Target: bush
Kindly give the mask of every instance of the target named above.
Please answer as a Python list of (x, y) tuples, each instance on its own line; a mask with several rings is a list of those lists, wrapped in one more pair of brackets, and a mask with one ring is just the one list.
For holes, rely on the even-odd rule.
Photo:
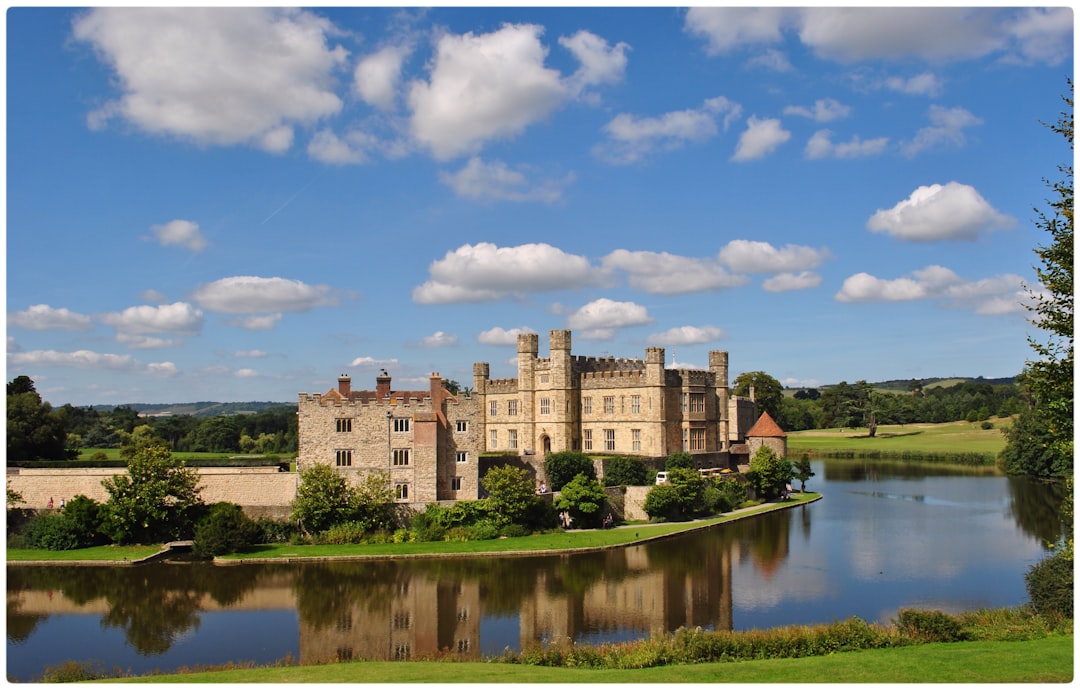
[(503, 527), (500, 531), (500, 536), (505, 537), (520, 537), (527, 536), (531, 533), (529, 529), (523, 525), (517, 524), (513, 524)]
[(295, 535), (299, 534), (299, 529), (294, 521), (290, 520), (281, 520), (265, 517), (255, 520), (256, 525), (260, 531), (260, 536), (255, 543), (268, 544), (290, 543)]
[(929, 611), (910, 609), (900, 609), (896, 623), (897, 628), (902, 635), (917, 642), (953, 642), (968, 639), (962, 631), (960, 621), (938, 610)]
[(53, 551), (71, 550), (79, 547), (79, 536), (75, 525), (61, 514), (53, 512), (48, 512), (39, 514), (30, 520), (23, 532), (23, 536), (28, 547)]
[(659, 484), (650, 489), (643, 504), (643, 508), (652, 520), (678, 520), (685, 519), (681, 511), (682, 504), (678, 489), (670, 484)]
[(1071, 618), (1073, 614), (1074, 561), (1071, 549), (1060, 548), (1031, 567), (1025, 577), (1025, 583), (1032, 607), (1039, 614), (1059, 614)]
[(675, 469), (694, 469), (694, 463), (692, 455), (687, 452), (678, 452), (670, 454), (666, 459), (665, 464), (665, 470), (670, 472)]
[(198, 524), (195, 531), (193, 551), (197, 557), (207, 558), (247, 550), (257, 543), (262, 535), (262, 530), (237, 504), (222, 502), (211, 506), (207, 517)]
[(555, 503), (555, 509), (562, 511), (568, 511), (572, 517), (575, 525), (583, 528), (599, 526), (600, 520), (600, 513), (606, 502), (606, 495), (603, 489), (595, 479), (590, 479), (584, 474), (578, 474), (573, 480), (564, 485), (558, 499)]
[(590, 479), (596, 479), (596, 472), (591, 458), (579, 451), (562, 451), (547, 455), (545, 459), (545, 469), (549, 482), (549, 490), (553, 492), (561, 490), (563, 486), (570, 482), (579, 474), (584, 474)]
[(79, 544), (77, 548), (82, 548), (109, 543), (109, 538), (102, 533), (103, 506), (87, 496), (80, 494), (67, 503), (62, 511), (62, 515), (70, 524), (76, 535)]
[(365, 542), (367, 535), (367, 530), (365, 524), (353, 521), (349, 521), (333, 525), (316, 536), (316, 542), (320, 544), (359, 544)]
[(641, 459), (620, 456), (611, 458), (605, 462), (604, 481), (604, 486), (635, 486), (648, 485), (648, 468)]

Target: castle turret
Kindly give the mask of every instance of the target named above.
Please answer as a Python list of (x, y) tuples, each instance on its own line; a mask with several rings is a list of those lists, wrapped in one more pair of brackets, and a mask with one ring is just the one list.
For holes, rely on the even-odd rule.
[(718, 399), (719, 434), (721, 451), (728, 451), (730, 446), (729, 401), (728, 362), (728, 351), (709, 351), (709, 369), (714, 375), (715, 383)]

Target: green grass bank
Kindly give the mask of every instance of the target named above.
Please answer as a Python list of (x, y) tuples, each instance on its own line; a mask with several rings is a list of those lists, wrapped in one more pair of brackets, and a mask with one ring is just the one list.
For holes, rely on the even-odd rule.
[(1006, 443), (1002, 430), (1011, 425), (1011, 418), (995, 418), (990, 420), (993, 428), (983, 429), (981, 422), (955, 422), (936, 424), (879, 425), (875, 437), (870, 437), (866, 428), (820, 429), (788, 433), (788, 457), (795, 457), (805, 452), (813, 456), (828, 456), (847, 455), (854, 458), (911, 459), (938, 457), (947, 458), (977, 455), (984, 458), (991, 465)]

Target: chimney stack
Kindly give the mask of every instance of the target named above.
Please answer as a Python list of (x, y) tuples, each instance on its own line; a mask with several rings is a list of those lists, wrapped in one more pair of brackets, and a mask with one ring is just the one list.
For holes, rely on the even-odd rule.
[(384, 368), (376, 378), (376, 383), (377, 401), (383, 401), (389, 399), (391, 392), (391, 377)]
[(345, 374), (341, 374), (338, 378), (338, 391), (343, 397), (347, 399), (350, 397), (351, 389), (351, 377)]

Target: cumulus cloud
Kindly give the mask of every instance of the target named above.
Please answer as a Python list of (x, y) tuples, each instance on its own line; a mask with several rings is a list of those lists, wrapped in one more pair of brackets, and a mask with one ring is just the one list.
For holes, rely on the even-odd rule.
[(247, 330), (257, 331), (260, 330), (269, 330), (275, 327), (276, 325), (284, 316), (280, 313), (250, 315), (242, 317), (234, 317), (226, 321), (229, 325)]
[(23, 311), (9, 313), (7, 321), (9, 326), (19, 327), (31, 330), (60, 330), (83, 331), (92, 328), (92, 322), (89, 316), (73, 312), (65, 308), (54, 308), (46, 304), (37, 304), (29, 307)]
[(602, 258), (602, 265), (607, 269), (613, 270), (617, 269), (626, 272), (631, 286), (652, 294), (670, 295), (715, 290), (743, 285), (748, 281), (745, 276), (731, 274), (718, 261), (673, 255), (666, 252), (634, 251), (619, 249)]
[(717, 120), (722, 118), (722, 125), (725, 132), (734, 120), (741, 116), (742, 106), (722, 96), (707, 99), (700, 108), (669, 112), (657, 117), (640, 118), (629, 114), (619, 114), (602, 128), (608, 140), (594, 147), (594, 154), (602, 159), (615, 164), (627, 164), (635, 162), (652, 153), (677, 149), (689, 142), (700, 142), (718, 135)]
[(738, 47), (749, 44), (776, 43), (782, 40), (782, 30), (790, 13), (780, 8), (743, 8), (691, 7), (686, 14), (684, 29), (690, 33), (704, 38), (707, 42), (706, 52), (711, 55), (725, 54)]
[(154, 236), (162, 246), (179, 246), (197, 252), (202, 251), (208, 245), (207, 241), (200, 231), (198, 224), (187, 220), (177, 219), (162, 225), (152, 225), (151, 230)]
[(558, 71), (543, 65), (548, 52), (540, 40), (542, 27), (535, 25), (508, 25), (490, 33), (477, 35), (471, 32), (461, 35), (445, 34), (436, 42), (429, 81), (417, 80), (410, 85), (408, 100), (412, 109), (411, 132), (419, 142), (429, 148), (437, 159), (443, 160), (474, 152), (487, 140), (512, 138), (530, 125), (543, 119), (561, 105), (569, 93)]
[(765, 280), (762, 285), (763, 289), (769, 292), (783, 292), (807, 289), (819, 286), (823, 278), (818, 274), (811, 271), (803, 271), (798, 273), (787, 272), (778, 274)]
[(435, 348), (450, 347), (456, 345), (459, 338), (455, 335), (446, 333), (443, 331), (436, 331), (432, 334), (424, 337), (419, 341), (419, 346), (425, 348)]
[(568, 254), (557, 248), (544, 243), (527, 244), (513, 247), (499, 247), (491, 243), (479, 243), (475, 245), (464, 245), (446, 254), (443, 259), (435, 261), (429, 267), (430, 280), (413, 289), (412, 298), (415, 303), (448, 303), (493, 301), (517, 294), (570, 289), (598, 284), (603, 275), (584, 257)]
[(1061, 64), (1070, 54), (1073, 43), (1073, 10), (1068, 7), (1056, 7), (1052, 8), (1027, 8), (1020, 10), (1014, 21), (1007, 25), (1007, 31), (1015, 45), (1015, 59), (1025, 62), (1045, 63), (1051, 65)]
[(337, 303), (329, 287), (324, 285), (312, 286), (300, 281), (277, 277), (267, 278), (252, 276), (236, 276), (221, 279), (198, 287), (193, 294), (193, 299), (205, 309), (216, 312), (231, 314), (290, 312), (301, 312)]
[(908, 78), (896, 77), (887, 78), (883, 85), (890, 90), (907, 95), (938, 96), (943, 88), (941, 80), (931, 72), (924, 72)]
[(961, 240), (975, 240), (981, 232), (1014, 227), (1016, 220), (995, 210), (973, 187), (953, 181), (945, 185), (936, 184), (918, 187), (908, 198), (889, 209), (878, 210), (867, 222), (867, 228), (874, 232), (884, 232), (900, 239), (912, 241)]
[(982, 124), (982, 120), (961, 107), (949, 108), (933, 105), (929, 108), (929, 118), (932, 124), (919, 130), (912, 141), (904, 143), (901, 148), (902, 153), (908, 157), (912, 157), (925, 150), (934, 148), (941, 144), (951, 144), (959, 147), (966, 143), (966, 136), (964, 130), (969, 127)]
[(399, 362), (396, 358), (386, 359), (378, 359), (367, 356), (363, 356), (355, 358), (351, 361), (350, 366), (355, 367), (367, 368), (384, 367), (395, 365)]
[(439, 172), (440, 181), (450, 187), (459, 197), (482, 201), (536, 201), (546, 203), (555, 203), (562, 199), (564, 188), (573, 182), (575, 177), (572, 173), (561, 179), (530, 180), (529, 175), (533, 172), (522, 166), (517, 169), (512, 169), (501, 161), (485, 162), (474, 155), (464, 167), (455, 173)]
[(778, 273), (804, 270), (817, 267), (825, 260), (831, 258), (831, 254), (827, 248), (816, 249), (805, 246), (789, 244), (779, 249), (766, 242), (737, 239), (730, 242), (721, 249), (718, 255), (719, 261), (733, 270), (751, 273)]
[(345, 165), (362, 164), (369, 160), (369, 150), (373, 144), (373, 138), (365, 132), (358, 130), (353, 130), (341, 137), (329, 129), (321, 129), (314, 134), (308, 144), (306, 151), (312, 159), (331, 165)]
[(392, 110), (395, 106), (400, 85), (403, 65), (405, 60), (412, 52), (412, 47), (401, 45), (385, 46), (376, 52), (359, 60), (354, 70), (353, 79), (353, 90), (365, 103), (382, 110)]
[(595, 340), (609, 340), (615, 336), (617, 329), (652, 323), (653, 319), (649, 316), (645, 307), (631, 302), (618, 302), (603, 297), (584, 305), (567, 317), (567, 327), (580, 332), (581, 338)]
[(142, 373), (169, 376), (179, 373), (179, 370), (173, 362), (143, 363), (129, 355), (121, 355), (83, 350), (68, 352), (52, 350), (35, 350), (25, 352), (9, 353), (8, 358), (11, 364), (21, 367), (51, 366), (93, 370), (100, 370)]
[(205, 320), (203, 312), (187, 302), (176, 302), (172, 304), (155, 306), (145, 305), (133, 306), (122, 311), (104, 314), (100, 319), (105, 323), (114, 327), (118, 332), (128, 335), (141, 335), (167, 333), (182, 335), (194, 335), (200, 332)]
[(760, 119), (752, 115), (747, 122), (747, 127), (740, 136), (732, 161), (743, 161), (759, 159), (772, 153), (776, 148), (790, 139), (792, 133), (783, 129), (780, 120), (773, 118)]
[(499, 346), (516, 346), (518, 335), (528, 333), (536, 333), (533, 329), (526, 327), (508, 329), (504, 329), (500, 327), (494, 327), (486, 331), (481, 332), (477, 337), (477, 341), (481, 344)]
[(202, 145), (249, 145), (280, 154), (292, 145), (295, 125), (308, 125), (340, 111), (343, 102), (334, 92), (334, 70), (344, 63), (347, 53), (341, 46), (329, 47), (328, 38), (337, 32), (329, 21), (305, 10), (269, 8), (98, 8), (81, 14), (72, 25), (75, 39), (91, 44), (99, 58), (113, 69), (121, 95), (88, 115), (91, 128), (101, 128), (116, 117), (148, 133), (172, 136)]
[(724, 330), (714, 326), (684, 326), (672, 328), (660, 333), (651, 334), (647, 338), (647, 342), (658, 345), (669, 346), (701, 344), (715, 342), (727, 336)]
[(628, 44), (620, 42), (613, 46), (604, 39), (588, 31), (582, 30), (569, 37), (559, 37), (559, 44), (572, 53), (581, 65), (566, 81), (570, 90), (578, 95), (590, 86), (617, 83), (623, 80), (628, 60), (627, 52), (630, 48)]
[(810, 118), (817, 122), (826, 122), (847, 117), (851, 113), (851, 108), (832, 98), (818, 99), (812, 108), (804, 106), (789, 106), (784, 109), (784, 114)]
[(950, 269), (935, 264), (902, 277), (893, 279), (883, 279), (864, 272), (853, 275), (845, 280), (835, 298), (839, 302), (878, 302), (928, 300), (937, 299), (950, 308), (970, 310), (977, 314), (988, 315), (1025, 312), (1025, 304), (1030, 304), (1030, 297), (1024, 288), (1024, 281), (1020, 276), (1009, 274), (971, 281), (963, 279)]
[(826, 129), (817, 131), (809, 140), (804, 151), (805, 157), (809, 159), (835, 158), (840, 159), (851, 159), (877, 155), (883, 153), (888, 145), (888, 137), (880, 137), (868, 140), (863, 140), (857, 135), (853, 135), (849, 142), (834, 144), (831, 140), (832, 132)]
[(132, 349), (142, 349), (146, 350), (157, 349), (162, 349), (176, 345), (177, 341), (174, 339), (143, 335), (138, 335), (118, 332), (116, 336), (116, 341)]

